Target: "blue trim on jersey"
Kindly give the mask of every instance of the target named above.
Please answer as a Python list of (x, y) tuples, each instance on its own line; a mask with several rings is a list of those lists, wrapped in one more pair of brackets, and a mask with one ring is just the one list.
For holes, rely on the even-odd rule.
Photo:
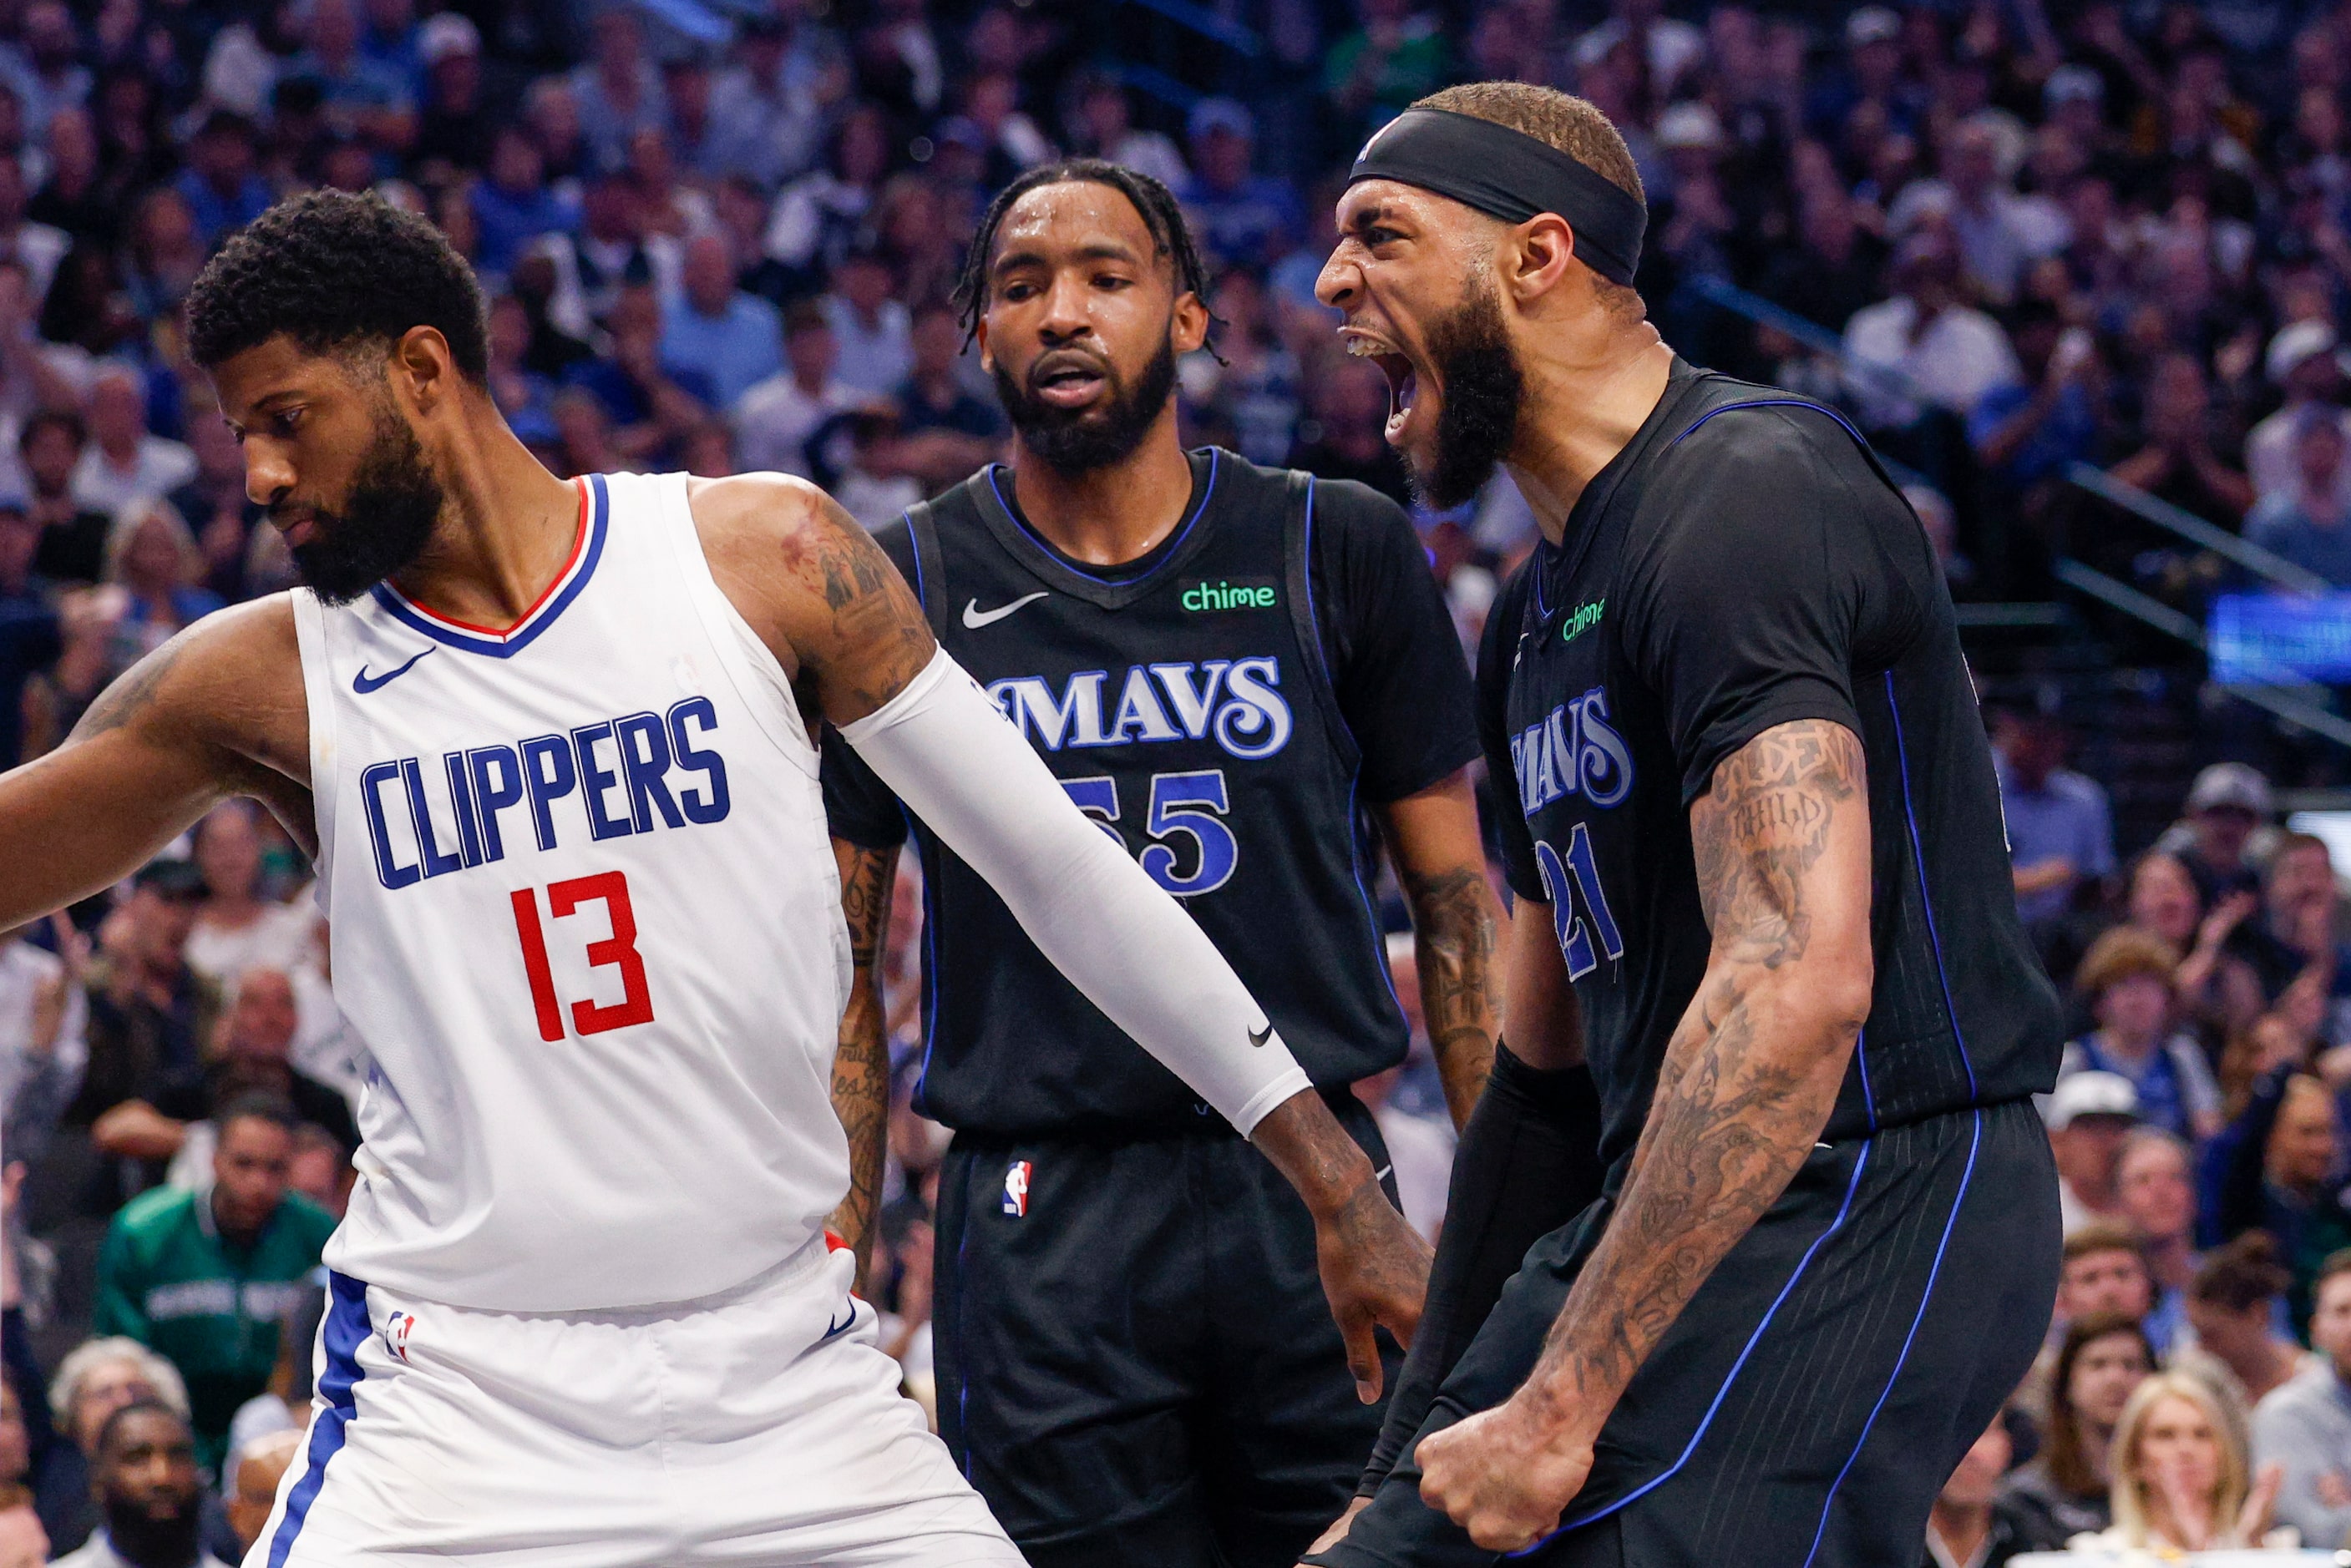
[(1804, 409), (1823, 413), (1836, 421), (1855, 441), (1866, 449), (1866, 440), (1849, 420), (1834, 409), (1807, 400), (1783, 398), (1748, 400), (1726, 404), (1709, 410), (1687, 428), (1669, 443), (1668, 450), (1684, 440), (1718, 414), (1736, 410), (1781, 406)]
[[(922, 1059), (909, 1100), (918, 1113), (927, 1114), (925, 1089), (935, 1044), (937, 1010), (938, 965), (936, 949), (937, 912), (935, 895), (935, 877), (925, 877), (923, 889), (924, 909), (924, 1033)], [(913, 819), (902, 802), (901, 814), (907, 818), (910, 837), (913, 834)]]
[(1558, 1529), (1528, 1546), (1503, 1555), (1516, 1559), (1538, 1552), (1564, 1533), (1604, 1518), (1631, 1504), (1669, 1480), (1687, 1464), (1735, 1381), (1779, 1310), (1806, 1272), (1816, 1252), (1844, 1225), (1875, 1140), (1864, 1140), (1845, 1192), (1832, 1223), (1812, 1242), (1762, 1317), (1750, 1334), (1685, 1448), (1670, 1468), (1622, 1498), (1598, 1509), (1564, 1521)]
[(1879, 1130), (1879, 1127), (1866, 1060), (1866, 1030), (1865, 1025), (1857, 1033), (1856, 1056), (1862, 1085), (1864, 1089), (1865, 1107), (1873, 1135)]
[(586, 586), (598, 564), (608, 531), (610, 502), (603, 474), (587, 476), (591, 500), (588, 509), (587, 535), (577, 566), (560, 590), (506, 634), (496, 635), (461, 628), (415, 607), (387, 583), (379, 583), (371, 590), (377, 603), (396, 620), (409, 628), (459, 650), (496, 658), (509, 658), (525, 649), (556, 620)]
[(1947, 1249), (1969, 1189), (1980, 1142), (1982, 1111), (1975, 1110), (1969, 1156), (1959, 1190), (1945, 1225), (1924, 1292), (1894, 1369), (1865, 1423), (1853, 1450), (1831, 1487), (1824, 1501), (1815, 1537), (1802, 1568), (1810, 1568), (1819, 1554), (1834, 1499), (1859, 1456), (1876, 1420), (1896, 1385), (1932, 1296)]
[(365, 1303), (365, 1283), (332, 1271), (329, 1274), (329, 1301), (321, 1334), (328, 1366), (317, 1384), (317, 1394), (324, 1403), (311, 1424), (304, 1472), (287, 1494), (284, 1512), (268, 1551), (267, 1568), (283, 1567), (322, 1486), (327, 1464), (345, 1445), (349, 1423), (356, 1415), (353, 1387), (365, 1375), (357, 1361), (357, 1350), (372, 1331)]
[(1906, 742), (1896, 695), (1892, 670), (1885, 671), (1885, 683), (1897, 745), (1897, 764), (1901, 774), (1906, 817), (1915, 861), (1924, 914), (1937, 961), (1938, 981), (1943, 993), (1947, 1015), (1967, 1074), (1971, 1096), (1978, 1092), (1977, 1081), (1949, 988), (1948, 974), (1928, 890), (1920, 835), (1911, 794)]
[(1003, 464), (991, 464), (985, 472), (1001, 510), (1021, 532), (1065, 569), (1086, 580), (1108, 587), (1124, 587), (1151, 578), (1173, 561), (1184, 540), (1205, 514), (1214, 493), (1219, 469), (1219, 448), (1209, 447), (1210, 472), (1198, 504), (1171, 540), (1154, 549), (1164, 554), (1160, 565), (1137, 577), (1110, 578), (1097, 576), (1078, 566), (1032, 529), (1004, 493), (998, 475), (1004, 471)]

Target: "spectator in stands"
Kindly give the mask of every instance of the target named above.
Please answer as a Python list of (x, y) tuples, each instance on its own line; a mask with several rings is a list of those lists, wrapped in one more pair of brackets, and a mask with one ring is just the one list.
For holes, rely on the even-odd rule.
[[(294, 983), (283, 970), (256, 965), (235, 972), (227, 988), (211, 1053), (202, 1066), (172, 1074), (148, 1096), (130, 1098), (99, 1116), (91, 1131), (99, 1147), (123, 1159), (149, 1161), (158, 1171), (187, 1151), (194, 1124), (210, 1123), (217, 1137), (220, 1109), (256, 1096), (286, 1103), (300, 1122), (324, 1127), (348, 1154), (359, 1141), (347, 1100), (340, 1092), (305, 1075), (290, 1064), (300, 1015)], [(209, 1144), (194, 1151), (201, 1158), (212, 1152)], [(182, 1184), (202, 1186), (201, 1178)]]
[(2225, 893), (2259, 888), (2256, 848), (2265, 848), (2259, 839), (2273, 819), (2273, 806), (2268, 778), (2247, 764), (2232, 762), (2213, 763), (2198, 772), (2183, 805), (2183, 821), (2164, 833), (2157, 847), (2177, 856), (2195, 877), (2206, 906), (2213, 907)]
[(2138, 451), (2108, 470), (2115, 478), (2210, 522), (2232, 528), (2240, 524), (2255, 499), (2251, 483), (2217, 448), (2210, 389), (2204, 367), (2192, 353), (2170, 352), (2159, 357), (2150, 373), (2146, 392), (2145, 439)]
[(2134, 1233), (2122, 1224), (2099, 1220), (2084, 1226), (2065, 1236), (2053, 1325), (2057, 1332), (2079, 1318), (2120, 1314), (2143, 1324), (2154, 1303), (2154, 1286)]
[(2351, 587), (2351, 487), (2346, 487), (2346, 441), (2343, 409), (2319, 405), (2300, 411), (2292, 429), (2293, 481), (2288, 486), (2261, 498), (2246, 517), (2247, 540), (2312, 573), (2336, 588)]
[(188, 861), (153, 860), (133, 876), (131, 895), (102, 926), (89, 988), (89, 1058), (83, 1088), (68, 1118), (84, 1127), (112, 1106), (136, 1096), (155, 1094), (168, 1076), (197, 1066), (201, 1033), (211, 1011), (211, 992), (186, 966), (183, 953), (203, 891), (202, 875)]
[(546, 185), (544, 156), (536, 140), (523, 127), (508, 126), (496, 131), (491, 141), (485, 179), (471, 183), (469, 200), (478, 237), (478, 265), (492, 275), (502, 275), (511, 270), (527, 247), (542, 236), (568, 229), (574, 214)]
[(1917, 422), (1926, 406), (1965, 418), (1992, 389), (2021, 380), (2021, 370), (2006, 336), (1990, 316), (1962, 302), (1957, 248), (1945, 234), (1928, 228), (1912, 235), (1899, 245), (1894, 265), (1895, 296), (1859, 310), (1844, 327), (1844, 347), (1861, 410), (1871, 428), (1901, 428)]
[(838, 349), (836, 373), (841, 382), (868, 399), (893, 399), (901, 392), (912, 366), (911, 316), (906, 305), (893, 297), (894, 281), (886, 258), (875, 245), (861, 244), (845, 255), (833, 272), (833, 286), (820, 301)]
[(38, 1568), (51, 1560), (50, 1544), (29, 1499), (22, 1489), (0, 1488), (0, 1568)]
[(2069, 742), (2064, 722), (2053, 713), (2004, 710), (1993, 721), (1993, 746), (2021, 912), (2031, 927), (2045, 928), (2070, 909), (2078, 888), (2112, 876), (2116, 868), (2112, 823), (2104, 789), (2086, 777), (2064, 765)]
[(624, 6), (597, 11), (591, 23), (590, 58), (571, 72), (569, 82), (584, 145), (595, 169), (608, 173), (625, 164), (629, 141), (639, 130), (664, 130), (668, 113), (659, 70), (646, 54), (643, 29), (634, 12)]
[(120, 516), (134, 501), (160, 497), (194, 479), (198, 469), (193, 452), (183, 443), (152, 434), (147, 428), (147, 390), (141, 374), (125, 364), (102, 369), (92, 382), (89, 397), (89, 442), (82, 451), (70, 482), (78, 506)]
[(2174, 1023), (2177, 967), (2168, 946), (2144, 933), (2121, 926), (2099, 938), (2084, 959), (2074, 983), (2089, 1002), (2099, 1027), (2068, 1044), (2060, 1064), (2060, 1080), (2085, 1072), (2112, 1073), (2131, 1082), (2141, 1123), (2183, 1137), (2202, 1139), (2217, 1134), (2223, 1123), (2220, 1094), (2199, 1045)]
[(2064, 1541), (2044, 1528), (2044, 1518), (2003, 1492), (2002, 1482), (2017, 1465), (2028, 1461), (2039, 1441), (2029, 1419), (2011, 1408), (2003, 1408), (1965, 1455), (1935, 1500), (1928, 1520), (1924, 1568), (2002, 1568), (2018, 1554), (2061, 1548)]
[(86, 427), (78, 413), (61, 409), (36, 412), (23, 426), (17, 440), (19, 458), (30, 492), (28, 514), (42, 532), (34, 569), (44, 576), (66, 582), (95, 583), (102, 571), (106, 536), (111, 520), (105, 512), (83, 504), (75, 495), (73, 483), (87, 441)]
[(498, 117), (486, 99), (480, 31), (471, 20), (458, 12), (442, 12), (429, 18), (415, 33), (415, 47), (424, 83), (413, 151), (420, 174), (442, 173), (444, 180), (459, 171), (476, 172), (490, 164)]
[(664, 302), (661, 357), (671, 373), (700, 371), (707, 379), (715, 406), (731, 409), (749, 388), (778, 373), (781, 366), (780, 317), (772, 303), (735, 287), (737, 264), (724, 234), (707, 232), (690, 240), (684, 249), (679, 294)]
[(248, 1551), (258, 1541), (274, 1507), (276, 1494), (285, 1474), (307, 1441), (308, 1433), (299, 1427), (269, 1434), (243, 1449), (237, 1456), (226, 1501), (227, 1516), (240, 1543)]
[(2192, 1371), (2223, 1393), (2231, 1408), (2243, 1413), (2309, 1366), (2309, 1355), (2279, 1330), (2285, 1317), (2284, 1297), (2293, 1277), (2280, 1265), (2275, 1243), (2265, 1232), (2253, 1231), (2207, 1254), (2189, 1287), (2187, 1314), (2196, 1339), (2193, 1351), (2174, 1354), (2174, 1369)]
[[(1194, 168), (1190, 179), (1176, 190), (1205, 258), (1216, 271), (1233, 265), (1270, 265), (1280, 256), (1289, 237), (1303, 229), (1303, 216), (1294, 185), (1279, 175), (1254, 171), (1255, 120), (1245, 107), (1228, 99), (1207, 99), (1194, 106), (1187, 123)], [(1373, 0), (1375, 5), (1395, 5), (1398, 0)]]
[(141, 495), (126, 504), (109, 532), (103, 579), (128, 591), (119, 633), (127, 645), (123, 662), (132, 662), (202, 617), (223, 607), (219, 596), (201, 585), (205, 563), (197, 541), (178, 512), (159, 495)]
[(58, 1447), (57, 1462), (46, 1468), (39, 1479), (37, 1503), (45, 1530), (55, 1548), (62, 1552), (80, 1546), (99, 1522), (90, 1478), (101, 1432), (113, 1414), (132, 1404), (159, 1402), (184, 1419), (188, 1407), (188, 1395), (179, 1372), (166, 1359), (132, 1339), (113, 1336), (88, 1341), (65, 1355), (49, 1385), (49, 1401), (55, 1427), (66, 1441)]
[(1411, 489), (1402, 459), (1386, 444), (1384, 431), (1391, 403), (1387, 379), (1374, 366), (1356, 358), (1332, 358), (1323, 364), (1312, 395), (1312, 415), (1299, 425), (1299, 444), (1290, 454), (1288, 464), (1329, 479), (1351, 479), (1367, 484), (1404, 504), (1411, 504)]
[(1182, 190), (1189, 178), (1189, 170), (1173, 140), (1159, 132), (1134, 127), (1126, 88), (1110, 75), (1089, 71), (1081, 75), (1070, 91), (1067, 137), (1072, 157), (1095, 157), (1147, 173), (1173, 190)]
[(2241, 1439), (2207, 1385), (2191, 1376), (2165, 1373), (2140, 1382), (2120, 1418), (2114, 1439), (2111, 1526), (2090, 1543), (2097, 1547), (2173, 1553), (2294, 1543), (2291, 1539), (2270, 1541), (2271, 1518), (2281, 1476), (2273, 1466), (2252, 1480)]
[(77, 1089), (87, 1057), (88, 1000), (80, 981), (82, 938), (60, 917), (51, 918), (49, 929), (63, 936), (64, 958), (25, 940), (32, 928), (0, 933), (0, 1143), (13, 1158), (37, 1159)]
[(866, 104), (847, 109), (833, 130), (826, 166), (791, 182), (778, 193), (765, 235), (766, 254), (792, 273), (814, 284), (846, 256), (872, 205), (891, 158), (887, 123), (878, 108)]
[(2346, 952), (2336, 935), (2338, 891), (2329, 847), (2322, 838), (2292, 832), (2277, 835), (2262, 875), (2262, 907), (2259, 920), (2246, 923), (2236, 934), (2235, 947), (2251, 964), (2268, 1001), (2273, 1003), (2302, 976), (2314, 973), (2314, 982), (2324, 996), (2341, 996), (2351, 984), (2351, 952)]
[(2255, 1464), (2278, 1467), (2283, 1471), (2275, 1511), (2279, 1522), (2297, 1529), (2305, 1545), (2326, 1550), (2351, 1545), (2351, 1251), (2331, 1255), (2318, 1272), (2310, 1334), (2320, 1363), (2265, 1394), (2254, 1409), (2252, 1426), (2252, 1455)]
[(63, 649), (51, 585), (33, 570), (42, 534), (18, 498), (0, 494), (0, 770), (22, 761), (22, 692), (32, 675), (52, 664)]
[(2051, 1383), (2045, 1448), (2039, 1459), (2017, 1470), (2005, 1486), (2005, 1496), (2030, 1522), (2036, 1538), (2064, 1540), (2077, 1533), (2105, 1530), (2112, 1521), (2109, 1461), (2115, 1431), (2133, 1391), (2155, 1368), (2153, 1350), (2137, 1321), (2121, 1314), (2100, 1314), (2078, 1319), (2069, 1325), (2058, 1353)]
[(2169, 1131), (2147, 1126), (2127, 1135), (2117, 1168), (2117, 1195), (2155, 1293), (2155, 1305), (2145, 1320), (2152, 1342), (2166, 1355), (2187, 1324), (2187, 1293), (2201, 1261), (2194, 1246), (2195, 1207), (2192, 1149), (2187, 1140)]
[(2064, 1080), (2048, 1097), (2043, 1113), (2059, 1173), (2064, 1227), (2068, 1233), (2094, 1220), (2122, 1219), (2115, 1185), (2123, 1140), (2139, 1120), (2137, 1095), (2129, 1079), (2110, 1072), (2081, 1071)]
[(2043, 300), (2026, 300), (2012, 313), (2011, 334), (2019, 369), (2018, 379), (1993, 386), (1980, 398), (1968, 414), (1969, 436), (1981, 462), (2011, 490), (2020, 493), (2062, 474), (2071, 462), (2096, 461), (2106, 411), (2106, 371), (2092, 335), (2068, 324), (2057, 306)]
[[(1324, 58), (1323, 88), (1333, 113), (1333, 130), (1350, 149), (1416, 99), (1445, 85), (1449, 68), (1448, 48), (1440, 17), (1435, 12), (1416, 10), (1411, 0), (1356, 0), (1359, 26), (1339, 39)], [(1196, 156), (1206, 161), (1195, 134)]]
[(2257, 1088), (2244, 1115), (2224, 1134), (2220, 1151), (2224, 1154), (2209, 1230), (2227, 1239), (2258, 1228), (2277, 1243), (2279, 1255), (2294, 1278), (2289, 1295), (2292, 1320), (2298, 1332), (2310, 1316), (2310, 1287), (2322, 1260), (2351, 1242), (2351, 1210), (2332, 1177), (2342, 1147), (2335, 1096), (2321, 1078), (2304, 1072), (2289, 1070), (2273, 1074)]
[[(2343, 388), (2342, 355), (2335, 327), (2325, 319), (2304, 319), (2282, 327), (2270, 341), (2262, 364), (2267, 379), (2283, 394), (2283, 405), (2252, 428), (2245, 441), (2246, 473), (2261, 501), (2302, 490), (2308, 478), (2297, 455), (2299, 432), (2313, 415), (2331, 418), (2346, 442), (2351, 442), (2351, 412), (2338, 402)], [(2332, 478), (2335, 488), (2327, 508), (2337, 513), (2351, 503), (2351, 466), (2338, 465)]]
[(96, 1450), (92, 1479), (104, 1528), (78, 1551), (57, 1560), (61, 1568), (225, 1568), (218, 1559), (201, 1547), (203, 1482), (189, 1423), (161, 1402), (142, 1401), (118, 1409), (105, 1423)]
[(187, 148), (187, 167), (172, 186), (186, 204), (202, 244), (208, 249), (225, 235), (250, 223), (271, 204), (271, 192), (256, 171), (256, 137), (251, 121), (233, 110), (220, 108), (208, 114)]
[(2226, 950), (2230, 937), (2260, 905), (2257, 894), (2241, 888), (2224, 894), (2207, 910), (2194, 877), (2180, 857), (2158, 849), (2147, 852), (2134, 864), (2127, 884), (2125, 925), (2162, 940), (2179, 960), (2173, 981), (2188, 1015), (2216, 1029), (2224, 1037), (2250, 1026), (2265, 1003), (2257, 975), (2242, 957)]
[(705, 176), (740, 177), (765, 190), (802, 172), (816, 160), (828, 102), (846, 83), (820, 75), (813, 61), (792, 51), (793, 26), (782, 14), (763, 10), (746, 19), (738, 27), (730, 63), (716, 75), (710, 86), (710, 131), (696, 163)]
[(863, 395), (835, 374), (839, 348), (827, 313), (813, 300), (803, 300), (791, 306), (783, 320), (785, 370), (747, 390), (733, 410), (737, 460), (746, 472), (781, 472), (806, 477), (812, 472), (806, 447), (810, 436), (836, 416), (861, 405)]
[(126, 1205), (110, 1226), (99, 1264), (95, 1330), (146, 1343), (171, 1359), (187, 1382), (200, 1460), (210, 1469), (221, 1463), (231, 1417), (243, 1402), (266, 1387), (278, 1355), (283, 1324), (334, 1225), (331, 1217), (287, 1188), (296, 1120), (286, 1103), (257, 1096), (234, 1101), (216, 1113), (217, 1139), (209, 1193), (164, 1187)]

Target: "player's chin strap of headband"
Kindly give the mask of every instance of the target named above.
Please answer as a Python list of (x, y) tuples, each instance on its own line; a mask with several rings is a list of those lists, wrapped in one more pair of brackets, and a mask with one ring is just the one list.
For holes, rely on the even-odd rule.
[(1637, 265), (1646, 218), (1646, 203), (1577, 160), (1531, 136), (1490, 121), (1446, 110), (1415, 109), (1405, 111), (1370, 139), (1353, 167), (1348, 184), (1369, 180), (1392, 180), (1437, 192), (1513, 224), (1547, 212), (1565, 219), (1573, 233), (1574, 255), (1603, 277), (1630, 286)]

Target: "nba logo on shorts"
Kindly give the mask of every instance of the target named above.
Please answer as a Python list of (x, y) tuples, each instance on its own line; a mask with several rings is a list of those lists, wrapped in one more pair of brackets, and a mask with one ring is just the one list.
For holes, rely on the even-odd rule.
[(387, 1347), (405, 1364), (409, 1359), (406, 1346), (415, 1321), (412, 1314), (396, 1311), (390, 1314), (385, 1323), (382, 1334)]
[(1026, 1160), (1015, 1160), (1008, 1168), (1005, 1178), (1002, 1208), (1003, 1213), (1015, 1217), (1025, 1217), (1028, 1208), (1032, 1163)]

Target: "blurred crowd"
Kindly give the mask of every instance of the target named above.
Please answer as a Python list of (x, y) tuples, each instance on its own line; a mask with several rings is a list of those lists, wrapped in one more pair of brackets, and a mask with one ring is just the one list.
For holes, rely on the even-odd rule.
[[(245, 494), (239, 452), (182, 350), (176, 307), (213, 245), (285, 194), (317, 184), (373, 189), (431, 215), (475, 265), (490, 300), (491, 389), (514, 428), (556, 472), (782, 470), (816, 479), (872, 526), (999, 454), (1007, 427), (953, 293), (985, 200), (1017, 171), (1065, 153), (1107, 157), (1155, 174), (1180, 195), (1212, 274), (1217, 348), (1178, 367), (1186, 437), (1412, 498), (1382, 435), (1389, 392), (1376, 369), (1342, 357), (1313, 290), (1340, 177), (1361, 140), (1418, 95), (1461, 78), (1542, 80), (1590, 98), (1626, 132), (1652, 207), (1640, 286), (1665, 336), (1689, 358), (1840, 404), (1895, 463), (1962, 598), (2048, 597), (2050, 563), (2077, 557), (2190, 612), (2234, 579), (2217, 556), (2120, 525), (2067, 477), (2084, 464), (2351, 588), (2351, 412), (2339, 325), (2351, 286), (2351, 11), (2317, 0), (1990, 0), (1782, 12), (1609, 0), (1240, 0), (1198, 10), (1200, 32), (1075, 0), (480, 0), (420, 16), (417, 0), (0, 0), (0, 767), (57, 745), (105, 683), (192, 619), (291, 581), (289, 558)], [(2071, 770), (2063, 724), (2030, 705), (1991, 711), (2022, 907), (2076, 1016), (2047, 1120), (2064, 1184), (2067, 1261), (2044, 1363), (1944, 1490), (1922, 1560), (1953, 1568), (2083, 1540), (2181, 1550), (2351, 1537), (2351, 932), (2329, 844), (2289, 830), (2262, 774), (2224, 761), (2199, 774), (2158, 842), (2119, 845), (2102, 784)], [(307, 1411), (319, 1248), (350, 1189), (360, 1078), (331, 998), (308, 863), (266, 813), (231, 804), (117, 889), (1, 940), (0, 1564), (232, 1562), (257, 1527)], [(929, 1397), (930, 1199), (946, 1135), (913, 1113), (901, 1081), (872, 1289), (912, 1396)], [(1535, 537), (1527, 508), (1501, 479), (1467, 507), (1414, 513), (1466, 642)], [(1421, 1041), (1408, 1066), (1370, 1085), (1415, 1223), (1441, 1224), (1451, 1137)], [(902, 1055), (917, 1036), (918, 896), (896, 898), (886, 992)], [(1410, 942), (1392, 953), (1410, 1004)]]

